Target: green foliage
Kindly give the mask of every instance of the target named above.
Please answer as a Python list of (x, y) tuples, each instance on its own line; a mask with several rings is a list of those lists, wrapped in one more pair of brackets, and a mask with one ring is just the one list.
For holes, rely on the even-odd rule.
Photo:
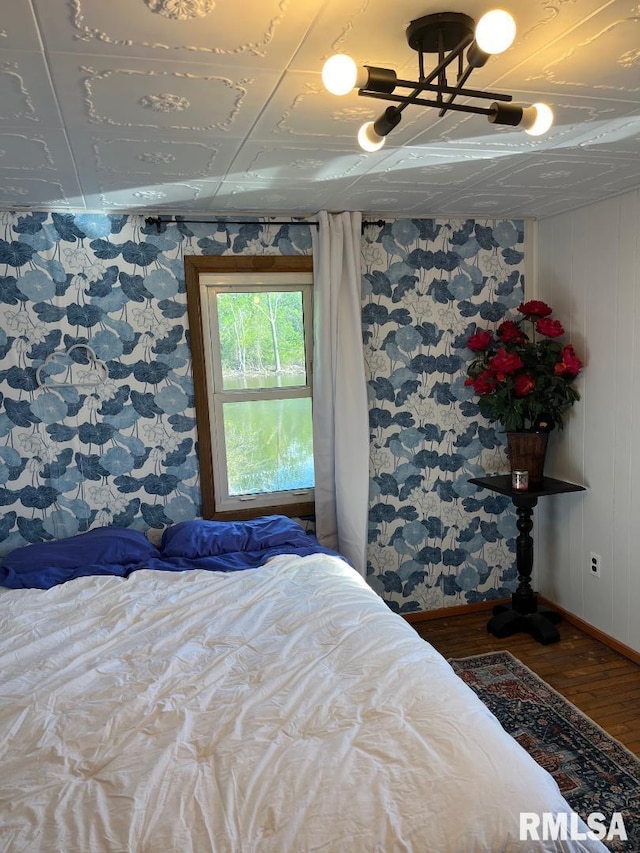
[(218, 294), (217, 305), (223, 374), (227, 375), (242, 374), (303, 371), (305, 366), (302, 297), (301, 291), (265, 291), (259, 292), (239, 292)]
[[(303, 300), (302, 290), (265, 290), (218, 292), (216, 299), (224, 390), (240, 388), (270, 389), (279, 386), (304, 386), (306, 382)], [(307, 396), (282, 399), (258, 399), (224, 403), (224, 427), (229, 495), (252, 494), (313, 487), (314, 479), (311, 399)]]

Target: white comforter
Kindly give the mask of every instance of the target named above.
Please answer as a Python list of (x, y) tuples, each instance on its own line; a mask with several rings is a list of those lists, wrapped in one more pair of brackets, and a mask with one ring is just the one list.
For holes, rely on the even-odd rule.
[(602, 850), (598, 842), (519, 843), (519, 812), (569, 811), (553, 780), (516, 744), (443, 659), (373, 593), (361, 578), (340, 560), (322, 555), (302, 558), (281, 556), (263, 568), (234, 574), (137, 571), (127, 580), (110, 577), (82, 578), (47, 591), (17, 590), (0, 596), (1, 688), (0, 725), (0, 850), (18, 853), (98, 853), (104, 851), (259, 853), (437, 851)]

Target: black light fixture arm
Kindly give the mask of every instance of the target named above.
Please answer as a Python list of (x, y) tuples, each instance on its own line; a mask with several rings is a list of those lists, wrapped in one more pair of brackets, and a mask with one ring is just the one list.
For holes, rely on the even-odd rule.
[[(448, 99), (445, 104), (439, 112), (439, 117), (443, 117), (454, 100), (458, 95), (464, 92), (463, 88), (464, 84), (474, 69), (471, 65), (467, 65), (466, 69), (458, 76), (458, 83), (455, 90)], [(486, 97), (485, 92), (477, 95), (475, 97)]]
[[(449, 110), (488, 116), (490, 120), (495, 121), (495, 109), (466, 104), (464, 108), (452, 102), (458, 96), (486, 99), (493, 101), (512, 101), (511, 96), (498, 93), (490, 93), (464, 88), (464, 84), (474, 69), (483, 65), (489, 56), (476, 45), (473, 30), (473, 21), (468, 16), (455, 13), (443, 13), (426, 16), (413, 22), (407, 29), (407, 38), (410, 46), (418, 52), (420, 81), (398, 80), (393, 70), (367, 66), (368, 78), (364, 86), (359, 89), (359, 95), (395, 102), (397, 106), (388, 108), (373, 124), (373, 128), (379, 137), (384, 137), (399, 124), (402, 112), (411, 104), (438, 108), (440, 118)], [(438, 53), (438, 63), (428, 75), (424, 74), (424, 50)], [(448, 86), (445, 70), (458, 59), (458, 78), (455, 86)], [(397, 87), (413, 89), (408, 95), (397, 95), (393, 92)], [(436, 96), (435, 101), (420, 97), (424, 92), (433, 92)], [(467, 66), (462, 71), (464, 51), (469, 48)], [(446, 94), (451, 96), (445, 101), (442, 96)]]
[[(398, 79), (395, 70), (370, 65), (359, 69), (349, 56), (337, 55), (328, 59), (323, 70), (323, 81), (330, 92), (339, 96), (356, 89), (361, 96), (380, 99), (393, 103), (375, 121), (366, 123), (360, 128), (358, 139), (362, 148), (369, 152), (377, 151), (383, 144), (388, 133), (399, 124), (404, 110), (412, 105), (438, 108), (439, 118), (452, 111), (486, 115), (491, 123), (512, 126), (520, 125), (533, 136), (543, 133), (552, 125), (553, 113), (546, 104), (536, 104), (526, 107), (511, 103), (513, 96), (469, 88), (465, 86), (474, 69), (482, 68), (493, 54), (498, 54), (507, 49), (515, 37), (515, 22), (508, 12), (498, 9), (483, 14), (477, 25), (470, 16), (455, 11), (430, 14), (412, 21), (405, 32), (409, 46), (418, 53), (418, 81)], [(438, 63), (430, 72), (425, 73), (425, 53), (437, 54)], [(457, 60), (456, 81), (450, 86), (447, 80), (447, 68)], [(473, 99), (490, 100), (490, 107), (474, 105)], [(464, 104), (454, 103), (460, 96), (466, 99)], [(403, 94), (395, 90), (408, 90)]]
[[(463, 88), (459, 85), (454, 86), (429, 84), (425, 83), (420, 86), (420, 92), (428, 92), (458, 95), (495, 101), (503, 101), (508, 102), (512, 101), (512, 96), (502, 93)], [(370, 90), (359, 90), (359, 94), (363, 96), (385, 100), (395, 100), (400, 103), (421, 104), (414, 91), (409, 95), (386, 93)], [(395, 88), (415, 88), (417, 84), (413, 81), (407, 81), (398, 79)]]
[[(464, 50), (474, 37), (470, 36), (461, 41), (448, 55), (444, 55), (442, 48), (439, 53), (439, 57), (440, 61), (430, 74), (419, 82), (412, 93), (408, 97), (406, 106), (412, 103), (417, 103), (415, 99), (437, 76), (440, 80), (438, 88), (441, 92), (446, 85), (446, 77), (441, 77), (444, 71)], [(421, 64), (422, 63), (423, 51), (419, 50)]]
[[(440, 60), (437, 66), (432, 70), (430, 74), (414, 83), (406, 81), (414, 87), (412, 92), (400, 100), (401, 106), (397, 107), (397, 111), (401, 112), (409, 105), (420, 103), (418, 96), (427, 89), (440, 93), (441, 92), (447, 90), (446, 78), (440, 79), (443, 72), (465, 49), (473, 40), (473, 35), (468, 35), (453, 49), (446, 56), (440, 51)], [(421, 73), (423, 68), (423, 50), (421, 48), (419, 51)], [(441, 81), (436, 85), (431, 85), (433, 80), (437, 78)], [(365, 95), (369, 94), (368, 92), (361, 90), (361, 94)], [(402, 85), (398, 80), (395, 85)]]
[[(482, 115), (491, 115), (496, 111), (491, 107), (483, 107), (471, 104), (467, 104), (463, 105), (455, 103), (448, 103), (445, 109), (460, 112)], [(442, 99), (429, 100), (425, 98), (414, 98), (410, 103), (413, 105), (432, 107), (438, 109), (443, 108), (443, 103)], [(392, 107), (399, 113), (408, 105), (403, 97), (399, 95), (391, 95), (384, 98), (380, 95), (371, 95), (373, 97), (397, 103), (399, 107)]]

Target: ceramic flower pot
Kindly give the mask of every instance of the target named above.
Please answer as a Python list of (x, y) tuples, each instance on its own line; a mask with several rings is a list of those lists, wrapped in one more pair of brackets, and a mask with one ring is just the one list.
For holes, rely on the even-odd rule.
[(529, 484), (534, 486), (542, 483), (544, 476), (544, 467), (546, 456), (549, 432), (507, 432), (507, 450), (511, 471), (518, 470), (527, 471)]

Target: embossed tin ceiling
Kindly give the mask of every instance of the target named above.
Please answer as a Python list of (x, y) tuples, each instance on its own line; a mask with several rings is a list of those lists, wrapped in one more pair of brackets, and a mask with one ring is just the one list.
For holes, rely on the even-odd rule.
[(520, 102), (549, 101), (557, 119), (549, 135), (535, 139), (521, 131), (490, 126), (484, 117), (456, 113), (439, 119), (436, 110), (410, 106), (380, 152), (364, 155), (355, 139), (359, 125), (377, 116), (385, 105), (353, 94), (339, 99), (324, 92), (319, 75), (324, 59), (336, 51), (348, 52), (359, 62), (396, 68), (400, 76), (417, 77), (417, 54), (407, 46), (404, 31), (409, 21), (435, 11), (462, 11), (476, 18), (495, 5), (488, 0), (460, 0), (450, 3), (427, 0), (0, 0), (0, 209), (53, 209), (225, 214), (259, 213), (303, 215), (322, 210), (355, 209), (378, 215), (547, 216), (640, 186), (640, 5), (637, 0), (518, 0), (498, 4), (515, 16), (519, 29), (514, 47), (473, 74), (469, 86), (507, 92)]

